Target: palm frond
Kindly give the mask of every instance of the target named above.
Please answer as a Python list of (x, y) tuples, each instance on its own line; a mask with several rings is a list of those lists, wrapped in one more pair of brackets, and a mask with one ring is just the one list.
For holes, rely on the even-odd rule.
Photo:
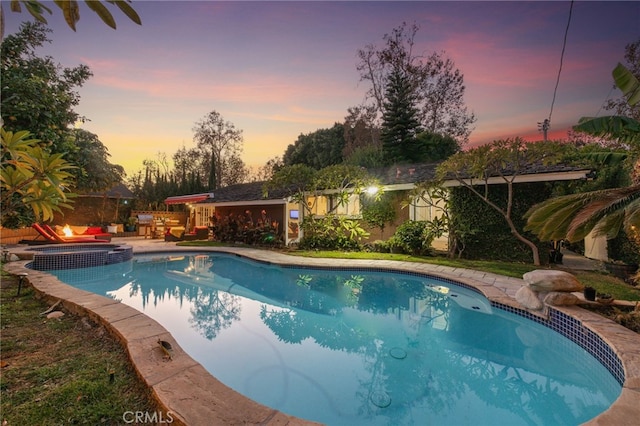
[(526, 213), (527, 223), (525, 229), (535, 233), (541, 240), (564, 239), (571, 241), (579, 241), (592, 231), (612, 237), (616, 235), (622, 227), (630, 230), (632, 225), (638, 228), (640, 219), (640, 184), (629, 187), (594, 191), (554, 198), (534, 206)]

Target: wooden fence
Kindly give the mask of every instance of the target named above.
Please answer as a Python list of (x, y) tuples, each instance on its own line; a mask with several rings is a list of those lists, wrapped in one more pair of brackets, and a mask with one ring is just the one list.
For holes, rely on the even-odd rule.
[(17, 229), (0, 228), (0, 244), (5, 245), (11, 245), (18, 244), (19, 241), (24, 239), (28, 240), (33, 239), (39, 234), (32, 228), (30, 227)]

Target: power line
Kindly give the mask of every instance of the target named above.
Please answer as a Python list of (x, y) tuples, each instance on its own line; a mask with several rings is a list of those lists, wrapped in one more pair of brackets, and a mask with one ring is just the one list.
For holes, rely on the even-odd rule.
[(611, 94), (616, 87), (615, 85), (612, 85), (608, 94), (597, 112), (594, 117), (598, 117), (600, 113), (606, 104), (609, 99), (611, 95)]
[(558, 72), (551, 105), (550, 112), (547, 123), (550, 123), (552, 115), (556, 97), (558, 87), (562, 70), (563, 64), (563, 60), (566, 47), (568, 33), (572, 16), (572, 12), (574, 1), (572, 0), (570, 6), (569, 14), (564, 36), (562, 49), (561, 53), (560, 64)]

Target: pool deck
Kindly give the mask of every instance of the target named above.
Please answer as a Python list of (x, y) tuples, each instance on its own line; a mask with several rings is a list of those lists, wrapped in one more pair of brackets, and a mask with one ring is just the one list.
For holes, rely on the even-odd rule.
[[(13, 274), (28, 273), (27, 279), (39, 295), (51, 303), (61, 300), (64, 310), (90, 318), (107, 329), (122, 342), (139, 376), (151, 388), (160, 408), (164, 414), (170, 413), (174, 424), (191, 425), (313, 425), (317, 423), (296, 418), (253, 401), (225, 386), (182, 350), (167, 330), (155, 321), (136, 310), (117, 301), (68, 286), (49, 274), (25, 268), (26, 261), (14, 261), (5, 264), (6, 271)], [(454, 280), (475, 287), (490, 300), (522, 309), (515, 299), (515, 293), (524, 284), (522, 280), (479, 271), (435, 265), (396, 261), (323, 259), (297, 257), (274, 251), (234, 247), (176, 247), (175, 243), (140, 237), (125, 238), (113, 238), (112, 243), (131, 245), (135, 254), (184, 251), (199, 252), (213, 251), (239, 254), (256, 260), (278, 264), (327, 267), (376, 268), (422, 273)], [(573, 306), (556, 308), (580, 320), (583, 326), (599, 334), (613, 349), (622, 362), (625, 373), (625, 382), (620, 396), (608, 410), (585, 424), (590, 425), (636, 425), (640, 416), (640, 335), (592, 312)], [(588, 268), (590, 264), (579, 258), (574, 259), (565, 257), (565, 267)], [(173, 347), (172, 359), (166, 358), (158, 343), (159, 339), (170, 342)], [(9, 247), (10, 253), (21, 253), (26, 246)]]

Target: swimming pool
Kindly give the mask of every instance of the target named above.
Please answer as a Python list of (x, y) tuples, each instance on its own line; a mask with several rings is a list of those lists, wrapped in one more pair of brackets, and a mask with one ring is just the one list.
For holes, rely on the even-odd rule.
[(54, 272), (64, 282), (121, 300), (162, 323), (188, 353), (225, 384), (260, 402), (296, 416), (332, 424), (479, 424), (500, 418), (502, 423), (577, 424), (592, 418), (607, 408), (620, 393), (620, 385), (597, 360), (569, 340), (539, 324), (497, 308), (475, 291), (418, 275), (359, 270), (342, 271), (283, 268), (225, 255), (177, 255), (136, 257), (129, 270), (121, 265)]

